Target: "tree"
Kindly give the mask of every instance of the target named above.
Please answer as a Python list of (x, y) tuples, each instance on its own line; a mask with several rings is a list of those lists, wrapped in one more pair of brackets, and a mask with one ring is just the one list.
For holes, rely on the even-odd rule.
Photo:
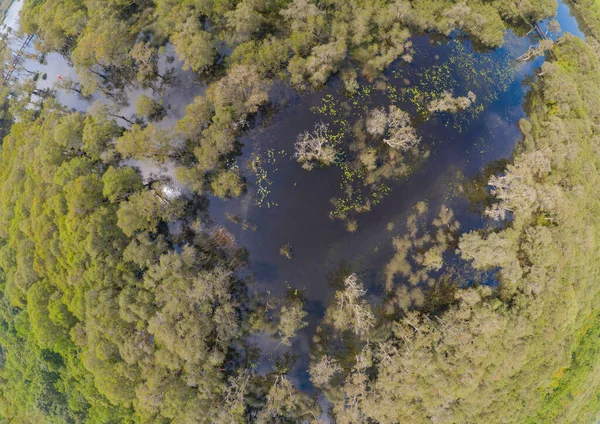
[(162, 199), (156, 194), (150, 190), (145, 190), (132, 194), (126, 202), (121, 202), (117, 213), (118, 221), (118, 225), (127, 236), (131, 236), (139, 231), (156, 232), (159, 223), (172, 221), (176, 216), (174, 206)]
[(162, 104), (162, 100), (158, 101), (142, 93), (136, 102), (137, 114), (145, 118), (149, 121), (158, 121), (162, 119), (166, 114), (165, 108)]
[(92, 174), (79, 177), (67, 184), (66, 188), (65, 199), (70, 213), (76, 215), (84, 215), (92, 213), (102, 202), (102, 182), (97, 175)]
[(245, 65), (236, 65), (230, 69), (227, 75), (217, 83), (213, 96), (216, 107), (226, 108), (230, 106), (233, 110), (233, 115), (236, 119), (243, 118), (248, 114), (256, 113), (259, 107), (268, 102), (269, 98), (269, 91), (271, 84), (268, 80), (261, 78), (259, 74), (253, 66)]
[(175, 48), (176, 53), (184, 60), (184, 69), (190, 69), (195, 72), (201, 73), (207, 71), (213, 66), (216, 53), (214, 42), (211, 34), (201, 29), (195, 19), (189, 18), (183, 26), (182, 30), (174, 33), (171, 37), (171, 41)]
[(331, 74), (335, 73), (339, 70), (341, 63), (345, 58), (347, 53), (347, 46), (344, 40), (340, 40), (331, 43), (317, 46), (313, 48), (310, 55), (306, 61), (306, 73), (311, 84), (316, 87), (323, 86)]
[(366, 291), (356, 274), (352, 274), (345, 278), (343, 290), (339, 290), (335, 295), (335, 301), (330, 313), (331, 319), (334, 327), (340, 331), (351, 330), (358, 336), (365, 336), (375, 324), (375, 317), (368, 302), (362, 298), (366, 295)]
[(388, 117), (385, 111), (381, 108), (377, 108), (370, 111), (366, 121), (366, 129), (369, 134), (374, 135), (382, 136), (385, 132), (387, 128), (388, 124)]
[(384, 139), (384, 143), (395, 149), (406, 151), (417, 145), (421, 140), (416, 134), (415, 130), (410, 123), (410, 118), (408, 114), (395, 106), (390, 106), (388, 117), (388, 136)]
[(520, 60), (527, 61), (539, 56), (545, 55), (548, 51), (552, 51), (554, 47), (554, 41), (550, 39), (541, 39), (537, 45), (529, 47), (526, 53), (518, 58)]
[(155, 83), (157, 79), (161, 79), (161, 83), (168, 83), (170, 79), (170, 72), (168, 72), (164, 75), (159, 74), (159, 65), (158, 67), (159, 57), (158, 50), (149, 43), (141, 41), (135, 44), (129, 53), (130, 57), (134, 60), (136, 69), (136, 79), (139, 85), (143, 88), (150, 88), (155, 89)]
[(176, 128), (180, 132), (187, 138), (193, 140), (197, 140), (205, 129), (211, 124), (211, 119), (214, 115), (214, 106), (211, 101), (205, 96), (197, 96), (186, 108), (185, 116), (181, 120), (177, 122)]
[(144, 128), (135, 123), (131, 128), (115, 141), (116, 150), (125, 158), (142, 159), (153, 159), (160, 163), (166, 162), (171, 158), (178, 156), (182, 147), (180, 141), (174, 138), (170, 130), (159, 128), (151, 124)]
[(234, 35), (234, 39), (239, 42), (246, 41), (251, 38), (253, 34), (259, 33), (265, 18), (253, 8), (252, 2), (248, 1), (243, 1), (238, 3), (235, 9), (226, 13), (227, 25), (232, 31)]
[(97, 159), (103, 159), (107, 161), (112, 160), (112, 155), (109, 148), (114, 140), (122, 134), (123, 130), (116, 122), (100, 110), (96, 115), (88, 113), (85, 117), (82, 137), (83, 145), (83, 149), (88, 156)]
[(316, 162), (326, 166), (333, 163), (336, 155), (336, 151), (332, 144), (330, 135), (328, 129), (328, 125), (322, 122), (315, 124), (314, 132), (306, 132), (299, 134), (295, 146), (295, 152), (294, 156), (299, 163), (302, 163), (302, 167), (307, 170), (312, 170)]
[(291, 345), (290, 341), (296, 336), (298, 331), (307, 326), (309, 324), (303, 319), (307, 316), (307, 312), (303, 310), (302, 302), (296, 301), (289, 305), (285, 305), (281, 308), (278, 328), (278, 332), (281, 338), (281, 343), (287, 346)]
[(342, 370), (335, 358), (332, 358), (327, 355), (323, 355), (317, 363), (312, 363), (309, 369), (310, 379), (312, 383), (318, 387), (322, 387), (328, 385), (334, 375)]
[(462, 111), (470, 107), (476, 101), (476, 96), (473, 92), (469, 91), (466, 97), (453, 97), (452, 91), (445, 91), (440, 98), (435, 99), (430, 102), (428, 106), (428, 110), (433, 113), (438, 112), (448, 112), (455, 113), (459, 111)]
[(320, 409), (317, 404), (313, 401), (304, 393), (299, 392), (292, 384), (285, 375), (277, 375), (266, 396), (266, 403), (256, 416), (257, 423), (264, 424), (274, 422), (285, 422), (291, 420), (297, 420), (308, 419), (315, 420), (320, 413)]
[(142, 178), (137, 171), (130, 167), (119, 167), (117, 168), (110, 166), (102, 176), (102, 180), (104, 185), (103, 190), (103, 196), (112, 202), (118, 202), (126, 199), (131, 195), (142, 190), (143, 186)]
[(136, 35), (129, 24), (119, 19), (114, 13), (99, 12), (91, 15), (86, 28), (78, 40), (72, 54), (73, 63), (82, 77), (81, 81), (86, 95), (92, 93), (101, 87), (107, 87), (108, 93), (114, 89), (122, 89), (131, 70), (129, 54), (130, 49), (134, 42)]
[(67, 77), (63, 77), (54, 84), (59, 89), (67, 91), (72, 91), (77, 93), (81, 96), (85, 98), (90, 98), (83, 93), (81, 84), (70, 77), (66, 76)]
[(82, 142), (82, 136), (84, 125), (84, 116), (80, 114), (76, 113), (67, 115), (54, 129), (54, 138), (56, 145), (62, 147), (65, 155), (77, 155), (83, 147)]
[(474, 3), (472, 7), (465, 2), (455, 4), (444, 12), (444, 16), (448, 19), (451, 25), (464, 30), (486, 45), (493, 47), (499, 46), (503, 44), (505, 26), (502, 21), (500, 13), (491, 5)]
[(218, 173), (211, 183), (211, 187), (215, 195), (222, 198), (238, 197), (243, 193), (245, 185), (243, 180), (238, 171), (234, 169), (223, 171)]

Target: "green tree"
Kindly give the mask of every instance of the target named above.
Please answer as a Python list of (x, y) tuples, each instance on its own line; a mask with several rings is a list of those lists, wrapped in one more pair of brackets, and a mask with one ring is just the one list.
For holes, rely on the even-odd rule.
[(133, 168), (127, 167), (119, 167), (117, 168), (110, 166), (102, 176), (103, 188), (103, 196), (113, 203), (127, 199), (131, 195), (142, 190), (143, 186), (143, 182), (141, 176)]

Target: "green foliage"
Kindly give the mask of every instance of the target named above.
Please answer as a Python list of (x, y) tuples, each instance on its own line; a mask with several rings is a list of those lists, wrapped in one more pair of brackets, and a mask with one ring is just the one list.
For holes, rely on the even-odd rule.
[(131, 128), (115, 141), (115, 149), (125, 158), (131, 158), (140, 160), (147, 159), (151, 159), (161, 163), (167, 162), (170, 158), (179, 157), (182, 147), (169, 129), (159, 128), (152, 123), (144, 128), (135, 123)]
[(241, 195), (244, 189), (244, 184), (243, 180), (240, 176), (238, 171), (234, 170), (228, 170), (219, 173), (213, 180), (211, 183), (211, 187), (215, 195), (222, 198), (231, 197), (237, 197)]
[(598, 353), (600, 349), (600, 319), (597, 315), (586, 319), (582, 330), (576, 334), (575, 348), (572, 352), (570, 365), (566, 368), (559, 369), (553, 376), (550, 388), (546, 393), (539, 393), (544, 398), (536, 416), (528, 418), (528, 423), (581, 422), (593, 422), (600, 408), (599, 388), (596, 380), (600, 372), (598, 362)]
[[(577, 12), (576, 16), (577, 16), (579, 22), (583, 24), (584, 30), (588, 35), (593, 37), (596, 41), (600, 40), (600, 5), (594, 0), (577, 0), (569, 2)], [(597, 49), (597, 44), (595, 48)]]
[(141, 191), (143, 185), (141, 177), (133, 168), (125, 167), (126, 168), (117, 167), (117, 168), (110, 166), (102, 176), (103, 186), (103, 196), (111, 202), (115, 202), (127, 199), (131, 195), (137, 192)]
[[(0, 164), (0, 417), (9, 422), (156, 422), (315, 422), (321, 411), (315, 400), (295, 389), (286, 376), (292, 365), (279, 363), (275, 372), (257, 375), (245, 344), (251, 313), (243, 283), (234, 272), (247, 262), (230, 233), (205, 221), (197, 207), (199, 199), (173, 196), (163, 180), (145, 185), (137, 170), (123, 165), (121, 159), (177, 161), (177, 176), (197, 194), (209, 189), (219, 197), (240, 196), (245, 182), (231, 159), (241, 147), (237, 141), (255, 115), (268, 109), (273, 78), (304, 88), (322, 86), (339, 70), (357, 117), (354, 123), (329, 98), (314, 110), (333, 122), (325, 134), (327, 149), (303, 161), (340, 166), (342, 196), (333, 200), (333, 217), (344, 218), (369, 209), (389, 191), (385, 181), (411, 172), (404, 156), (424, 157), (407, 114), (394, 106), (369, 111), (365, 102), (372, 88), (358, 84), (356, 68), (372, 81), (397, 59), (409, 62), (416, 53), (409, 39), (412, 32), (432, 31), (446, 35), (456, 28), (490, 48), (501, 45), (506, 27), (529, 33), (532, 23), (554, 14), (555, 0), (422, 0), (314, 2), (218, 1), (27, 0), (21, 14), (24, 31), (39, 34), (41, 49), (70, 55), (82, 78), (81, 95), (100, 90), (112, 96), (133, 81), (145, 88), (156, 88), (159, 39), (169, 39), (183, 63), (208, 81), (206, 92), (191, 103), (175, 131), (151, 125), (120, 129), (107, 110), (87, 115), (68, 112), (49, 99), (32, 108), (36, 84), (28, 80), (5, 92), (4, 124), (15, 121), (3, 143)], [(418, 226), (427, 206), (419, 204), (407, 223), (407, 235), (393, 239), (394, 255), (386, 268), (386, 298), (381, 308), (372, 307), (359, 277), (347, 272), (317, 332), (310, 378), (329, 397), (335, 422), (585, 422), (593, 419), (600, 398), (598, 336), (600, 225), (598, 137), (600, 117), (600, 63), (588, 45), (567, 35), (553, 47), (552, 60), (545, 63), (528, 97), (529, 121), (521, 122), (524, 140), (507, 169), (489, 178), (494, 200), (485, 204), (489, 218), (514, 218), (506, 227), (465, 234), (459, 240), (460, 256), (478, 270), (497, 270), (498, 288), (477, 284), (456, 287), (450, 274), (439, 277), (446, 251), (456, 247), (458, 226), (450, 210), (442, 208), (431, 233)], [(509, 78), (490, 63), (477, 78), (467, 72), (474, 62), (457, 43), (451, 56), (474, 91), (452, 92), (459, 78), (443, 63), (424, 72), (422, 81), (399, 93), (389, 89), (390, 101), (409, 100), (426, 119), (431, 112), (481, 112), (481, 104), (493, 101), (492, 83), (504, 87)], [(302, 301), (295, 298), (280, 308), (276, 330), (286, 346), (307, 323)], [(163, 114), (160, 103), (143, 95), (136, 106), (148, 120), (158, 120)], [(261, 195), (267, 196), (269, 179), (260, 158), (253, 158)], [(594, 31), (598, 13), (595, 2), (576, 2)], [(153, 32), (150, 43), (137, 41), (142, 29)], [(347, 150), (340, 147), (347, 134), (354, 138)], [(347, 229), (355, 231), (358, 223), (350, 218)]]
[(309, 324), (303, 319), (307, 316), (307, 312), (303, 310), (302, 302), (295, 301), (290, 305), (283, 305), (280, 311), (280, 318), (278, 328), (278, 332), (281, 338), (281, 343), (288, 346), (291, 345), (291, 340), (296, 336), (298, 331)]
[(136, 100), (136, 107), (138, 115), (147, 119), (150, 121), (157, 121), (161, 119), (165, 116), (166, 112), (164, 106), (162, 105), (162, 101), (158, 101), (144, 94), (143, 94)]
[(215, 56), (215, 48), (210, 34), (198, 28), (191, 19), (183, 31), (174, 33), (171, 39), (178, 55), (185, 59), (185, 67), (199, 73), (205, 71), (213, 65)]
[[(168, 223), (184, 219), (190, 199), (168, 195), (163, 181), (145, 187), (137, 170), (119, 164), (118, 156), (111, 160), (91, 138), (98, 133), (108, 142), (117, 131), (112, 124), (93, 117), (51, 108), (41, 110), (37, 120), (15, 122), (2, 146), (0, 182), (4, 188), (0, 197), (0, 265), (2, 269), (0, 292), (0, 415), (6, 421), (46, 423), (89, 422), (165, 422), (176, 418), (188, 422), (228, 422), (230, 405), (222, 396), (228, 380), (223, 369), (234, 370), (239, 363), (229, 349), (242, 338), (243, 330), (239, 319), (244, 309), (245, 285), (235, 277), (236, 267), (243, 263), (243, 257), (225, 230), (203, 230), (192, 222), (181, 221), (184, 236), (170, 233)], [(87, 156), (82, 136), (95, 146)], [(246, 404), (242, 394), (242, 415)]]

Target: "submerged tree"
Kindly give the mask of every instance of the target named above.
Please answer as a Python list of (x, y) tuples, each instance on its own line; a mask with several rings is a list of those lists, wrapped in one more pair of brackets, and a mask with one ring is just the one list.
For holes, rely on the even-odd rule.
[(158, 121), (162, 119), (166, 114), (166, 110), (162, 103), (162, 100), (156, 100), (142, 93), (136, 102), (136, 109), (139, 116), (145, 118), (149, 121)]
[(401, 151), (407, 151), (419, 144), (420, 140), (411, 124), (410, 115), (394, 105), (391, 105), (388, 112), (380, 108), (375, 109), (370, 111), (365, 121), (366, 131), (371, 135), (378, 138), (383, 136), (383, 142), (392, 148)]
[(318, 387), (326, 386), (331, 380), (334, 375), (343, 370), (337, 362), (335, 358), (332, 358), (327, 355), (323, 355), (317, 363), (312, 363), (309, 369), (310, 379), (313, 384)]
[(366, 120), (366, 129), (369, 134), (376, 136), (382, 136), (385, 132), (388, 126), (388, 117), (385, 111), (381, 108), (377, 108), (370, 111)]
[(321, 412), (318, 404), (305, 393), (300, 392), (296, 389), (285, 375), (277, 375), (266, 396), (266, 402), (264, 406), (258, 413), (256, 417), (256, 422), (260, 424), (266, 424), (276, 422), (291, 422), (298, 421), (302, 422), (307, 421), (318, 423), (318, 418)]

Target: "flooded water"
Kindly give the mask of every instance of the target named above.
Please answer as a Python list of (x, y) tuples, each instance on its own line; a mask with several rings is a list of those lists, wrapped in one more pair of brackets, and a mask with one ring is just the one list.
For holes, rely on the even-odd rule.
[[(453, 210), (464, 231), (483, 227), (484, 221), (479, 213), (473, 213), (465, 196), (460, 193), (461, 183), (471, 178), (492, 161), (510, 157), (521, 136), (516, 122), (526, 116), (522, 106), (528, 88), (525, 82), (544, 61), (542, 57), (527, 63), (514, 61), (536, 42), (535, 34), (520, 38), (509, 33), (504, 48), (482, 54), (472, 50), (469, 42), (432, 43), (429, 37), (414, 37), (415, 59), (410, 65), (398, 64), (388, 71), (387, 92), (379, 92), (373, 86), (369, 95), (360, 98), (370, 108), (395, 104), (416, 114), (415, 105), (405, 99), (390, 99), (390, 90), (397, 92), (416, 85), (431, 86), (428, 70), (437, 65), (441, 75), (448, 67), (453, 77), (448, 79), (446, 89), (455, 89), (456, 95), (465, 95), (471, 88), (477, 95), (481, 111), (434, 115), (425, 122), (416, 121), (417, 131), (431, 154), (424, 162), (416, 165), (408, 178), (388, 181), (391, 192), (370, 211), (356, 216), (359, 228), (353, 234), (346, 230), (344, 222), (330, 219), (331, 199), (343, 195), (342, 172), (337, 166), (306, 171), (293, 159), (294, 143), (298, 134), (313, 128), (324, 117), (314, 111), (327, 99), (339, 103), (353, 103), (344, 97), (340, 80), (333, 81), (324, 90), (293, 99), (290, 106), (277, 115), (271, 124), (244, 139), (245, 151), (238, 164), (248, 176), (248, 164), (253, 158), (262, 157), (262, 166), (257, 177), (250, 178), (251, 188), (243, 198), (230, 200), (211, 199), (210, 215), (235, 235), (240, 245), (248, 248), (251, 262), (250, 271), (256, 278), (258, 288), (281, 296), (290, 286), (304, 291), (310, 322), (290, 349), (284, 349), (273, 340), (255, 339), (263, 351), (289, 351), (300, 355), (295, 368), (296, 382), (306, 389), (310, 387), (306, 373), (311, 336), (334, 293), (327, 276), (346, 263), (363, 279), (375, 303), (383, 292), (384, 268), (392, 255), (392, 238), (404, 231), (406, 219), (417, 201), (426, 201), (434, 215), (443, 204)], [(567, 6), (561, 3), (557, 17), (564, 30), (583, 36)], [(294, 254), (291, 260), (280, 254), (280, 248), (290, 242)], [(274, 359), (268, 356), (265, 367)], [(452, 60), (458, 52), (461, 60)]]
[[(476, 52), (469, 42), (458, 38), (442, 42), (426, 36), (414, 37), (414, 60), (410, 64), (398, 63), (385, 73), (386, 81), (377, 85), (363, 81), (355, 98), (345, 97), (339, 77), (322, 90), (303, 95), (292, 94), (287, 107), (243, 139), (244, 153), (236, 162), (251, 183), (247, 194), (238, 199), (226, 200), (211, 198), (210, 213), (216, 224), (225, 226), (249, 252), (251, 264), (247, 272), (255, 276), (257, 289), (280, 295), (289, 287), (303, 290), (306, 297), (310, 324), (287, 350), (279, 346), (278, 341), (263, 337), (253, 339), (267, 354), (266, 367), (275, 354), (288, 350), (301, 355), (295, 368), (295, 380), (304, 388), (310, 388), (306, 373), (311, 336), (334, 292), (326, 276), (346, 263), (363, 278), (373, 300), (382, 294), (383, 270), (392, 253), (391, 238), (403, 232), (406, 219), (417, 201), (426, 201), (435, 214), (442, 204), (452, 208), (464, 231), (485, 225), (479, 214), (470, 211), (468, 201), (460, 190), (461, 184), (483, 169), (490, 161), (509, 157), (521, 137), (516, 122), (526, 116), (522, 106), (527, 90), (525, 82), (543, 62), (543, 58), (524, 63), (515, 60), (537, 42), (534, 33), (523, 38), (508, 33), (504, 48), (489, 52)], [(331, 198), (343, 197), (348, 186), (344, 178), (344, 169), (337, 165), (305, 171), (293, 158), (295, 140), (298, 134), (311, 130), (317, 122), (323, 121), (335, 129), (340, 125), (336, 117), (318, 110), (325, 102), (343, 115), (350, 128), (371, 109), (394, 104), (411, 113), (423, 148), (430, 154), (412, 163), (409, 177), (382, 181), (388, 193), (367, 212), (355, 215), (358, 227), (354, 233), (348, 232), (343, 221), (329, 218), (333, 208)], [(473, 107), (454, 115), (445, 113), (423, 116), (418, 100), (419, 93), (429, 90), (454, 90), (455, 95), (463, 95), (472, 90), (478, 97)], [(179, 70), (179, 84), (169, 89), (162, 101), (171, 108), (160, 125), (170, 125), (183, 116), (185, 108), (203, 89), (193, 74)], [(76, 77), (74, 69), (58, 54), (49, 54), (45, 65), (29, 60), (25, 67), (46, 73), (49, 77), (40, 83), (41, 88), (53, 86), (57, 75)], [(584, 38), (567, 5), (560, 3), (556, 16), (564, 30)], [(92, 104), (75, 94), (60, 92), (59, 100), (73, 109), (84, 110)], [(17, 0), (8, 11), (5, 24), (16, 30), (22, 0)], [(130, 89), (128, 96), (130, 105), (120, 112), (127, 116), (134, 114), (135, 99), (144, 91)], [(280, 254), (281, 247), (289, 243), (292, 247), (293, 259), (288, 259)], [(151, 164), (135, 163), (147, 172), (161, 172)], [(352, 131), (345, 131), (344, 143), (352, 142)], [(248, 164), (258, 161), (260, 165), (253, 173)], [(353, 189), (366, 190), (359, 180)]]
[[(119, 106), (119, 114), (128, 118), (132, 117), (136, 111), (136, 100), (143, 94), (162, 100), (167, 109), (166, 117), (159, 123), (161, 127), (171, 126), (184, 116), (186, 106), (193, 101), (194, 97), (203, 93), (205, 87), (198, 83), (198, 78), (193, 72), (182, 70), (183, 62), (177, 60), (176, 55), (171, 46), (166, 45), (166, 55), (161, 57), (159, 64), (159, 70), (162, 74), (169, 67), (175, 70), (174, 78), (178, 83), (166, 88), (166, 92), (160, 96), (148, 89), (128, 88), (125, 94), (127, 104)], [(64, 79), (68, 78), (79, 81), (75, 68), (62, 56), (57, 53), (50, 53), (44, 59), (43, 63), (34, 59), (27, 59), (23, 62), (23, 66), (30, 71), (39, 72), (42, 77), (38, 82), (38, 89), (55, 88), (59, 80), (59, 76)], [(82, 98), (78, 93), (71, 91), (57, 90), (58, 100), (63, 104), (78, 111), (86, 111), (95, 101), (108, 102), (110, 101), (99, 94), (95, 94), (88, 99)], [(7, 11), (3, 24), (6, 31), (18, 32), (19, 27), (19, 12), (23, 5), (24, 0), (16, 0)], [(33, 42), (27, 47), (26, 52), (34, 54), (35, 50)], [(17, 50), (21, 45), (21, 40), (15, 42), (10, 46)], [(171, 63), (167, 63), (166, 56), (172, 56), (176, 59)], [(120, 125), (128, 126), (127, 122), (120, 120)], [(25, 77), (32, 77), (26, 73)]]

